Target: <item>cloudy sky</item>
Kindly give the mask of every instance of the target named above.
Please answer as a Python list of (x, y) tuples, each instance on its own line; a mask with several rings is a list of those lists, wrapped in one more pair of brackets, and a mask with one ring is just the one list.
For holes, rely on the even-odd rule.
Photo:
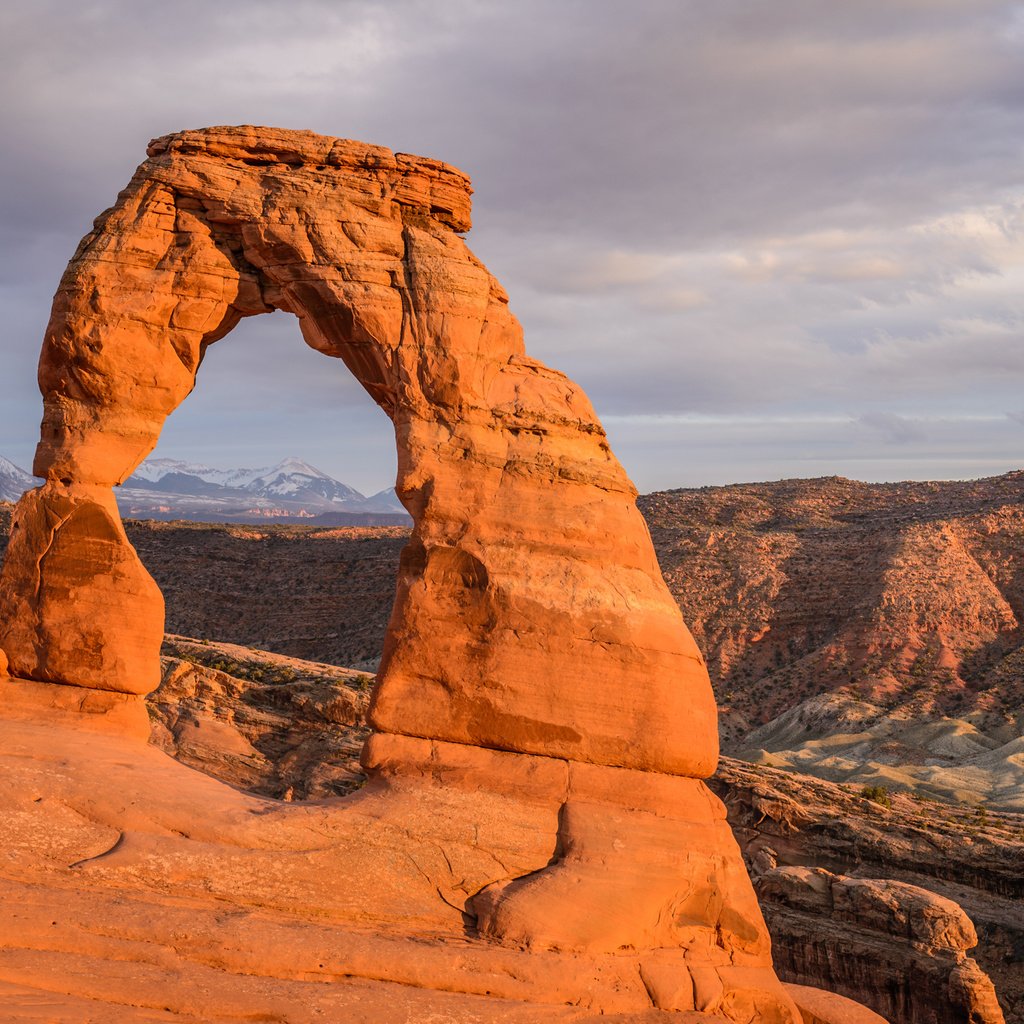
[[(34, 384), (35, 363), (53, 289), (78, 240), (131, 176), (149, 138), (184, 128), (249, 123), (305, 128), (444, 159), (471, 174), (476, 191), (470, 245), (507, 287), (532, 354), (568, 373), (589, 391), (619, 455), (641, 489), (834, 474), (869, 480), (983, 476), (1024, 466), (1024, 4), (978, 0), (314, 0), (35, 0), (4, 5), (0, 17), (0, 177), (0, 310), (0, 455), (29, 464), (41, 408)], [(195, 394), (172, 416), (156, 454), (222, 466), (263, 465), (296, 454), (367, 492), (393, 483), (391, 426), (337, 364), (305, 348), (293, 319), (277, 314), (251, 319), (210, 350)]]

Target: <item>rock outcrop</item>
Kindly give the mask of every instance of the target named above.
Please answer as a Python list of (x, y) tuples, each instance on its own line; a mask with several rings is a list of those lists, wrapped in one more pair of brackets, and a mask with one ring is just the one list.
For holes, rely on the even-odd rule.
[[(796, 1022), (800, 1012), (772, 971), (768, 934), (721, 803), (704, 784), (718, 757), (715, 707), (705, 665), (663, 581), (631, 484), (614, 458), (587, 398), (570, 380), (529, 358), (501, 287), (465, 246), (470, 192), (466, 177), (441, 163), (344, 140), (270, 129), (216, 128), (158, 138), (131, 182), (80, 245), (58, 288), (39, 363), (45, 415), (34, 470), (46, 483), (20, 500), (0, 582), (0, 640), (15, 679), (4, 684), (3, 775), (20, 781), (9, 797), (30, 824), (3, 836), (22, 883), (73, 888), (71, 872), (85, 873), (92, 891), (173, 892), (174, 899), (301, 916), (468, 945), (468, 980), (453, 983), (447, 958), (340, 957), (343, 942), (310, 932), (318, 954), (291, 952), (289, 977), (359, 976), (466, 992), (512, 991), (534, 1002), (581, 1002), (602, 1011), (695, 1011), (737, 1021)], [(85, 738), (84, 695), (124, 718), (158, 682), (162, 602), (119, 524), (111, 493), (155, 446), (165, 418), (192, 391), (205, 350), (245, 317), (275, 309), (294, 313), (307, 344), (343, 361), (396, 426), (399, 497), (413, 518), (368, 721), (376, 730), (362, 752), (370, 783), (347, 803), (317, 806), (260, 803), (112, 735), (98, 751)], [(44, 812), (18, 798), (28, 791), (86, 829), (70, 835), (58, 858), (25, 840)], [(212, 925), (206, 941), (228, 948), (242, 971), (257, 972), (260, 945), (280, 920), (221, 941)], [(75, 767), (71, 777), (16, 764), (17, 753), (43, 740), (49, 755)], [(147, 940), (174, 934), (173, 912), (149, 902)], [(133, 960), (125, 930), (106, 924), (115, 961)], [(205, 943), (194, 938), (179, 955), (194, 960)], [(516, 985), (481, 980), (497, 971), (519, 978)], [(85, 903), (82, 920), (109, 908)], [(497, 950), (522, 967), (498, 966)]]
[[(1019, 817), (994, 813), (982, 823), (972, 811), (893, 796), (885, 806), (820, 780), (724, 759), (711, 785), (725, 796), (772, 933), (774, 958), (783, 978), (841, 991), (884, 1012), (892, 1024), (967, 1020), (990, 1024), (1002, 1019), (992, 980), (997, 978), (1009, 1021), (1020, 1021), (1023, 975), (1015, 950), (1024, 939), (1024, 916), (1019, 899), (1019, 866), (1024, 849)], [(309, 757), (301, 739), (337, 692), (328, 675), (348, 687), (345, 706), (365, 699), (351, 673), (234, 646), (170, 639), (164, 682), (147, 700), (156, 722), (171, 722), (175, 734), (166, 740), (162, 724), (154, 725), (154, 739), (189, 764), (243, 787), (277, 796), (284, 787), (297, 798), (319, 795), (324, 781), (345, 776), (354, 740), (359, 742), (366, 730), (323, 718), (315, 757)], [(309, 700), (287, 718), (277, 710), (293, 704), (298, 693)], [(254, 780), (254, 757), (273, 766)], [(977, 930), (961, 904), (968, 906), (981, 927)], [(897, 878), (870, 877), (881, 871), (894, 872)], [(872, 1019), (864, 1011), (850, 1021)], [(804, 1003), (794, 996), (807, 1021)]]
[(729, 807), (729, 816), (749, 866), (771, 931), (776, 965), (782, 978), (845, 993), (875, 1009), (896, 1024), (997, 1024), (1024, 1020), (1024, 971), (1019, 951), (1024, 941), (1024, 909), (1020, 871), (1024, 849), (1021, 815), (992, 813), (981, 819), (974, 810), (890, 794), (883, 805), (833, 783), (725, 758), (711, 783)]
[[(379, 730), (628, 768), (700, 777), (711, 772), (716, 754), (715, 709), (702, 660), (664, 586), (630, 482), (612, 455), (590, 404), (579, 387), (528, 357), (504, 292), (459, 237), (470, 225), (468, 179), (444, 164), (353, 142), (263, 129), (211, 129), (158, 139), (132, 181), (81, 244), (58, 289), (39, 364), (45, 416), (34, 471), (48, 483), (19, 505), (0, 589), (1, 641), (16, 674), (137, 693), (155, 688), (159, 607), (140, 605), (136, 587), (105, 592), (113, 549), (127, 562), (120, 574), (145, 579), (131, 549), (104, 521), (100, 495), (126, 479), (155, 445), (166, 416), (191, 392), (205, 350), (245, 316), (281, 309), (294, 313), (307, 344), (344, 362), (394, 422), (399, 453), (398, 494), (417, 524), (405, 551), (372, 717)], [(64, 601), (42, 599), (69, 568), (61, 562), (51, 584), (48, 560), (63, 545), (76, 551), (76, 600), (98, 606), (80, 635), (61, 617)], [(40, 638), (57, 632), (84, 653), (137, 647), (133, 659), (83, 678), (80, 664), (60, 662)], [(81, 541), (85, 515), (111, 537), (94, 551)], [(82, 513), (69, 515), (69, 502), (84, 503)]]
[[(910, 1024), (1003, 1024), (1004, 1020), (992, 982), (967, 952), (979, 943), (973, 924), (957, 903), (922, 888), (891, 880), (838, 876), (822, 868), (781, 867), (767, 871), (755, 879), (757, 892), (767, 911), (774, 937), (779, 936), (779, 970), (804, 983), (820, 983), (824, 974), (833, 989), (868, 1001), (889, 1019)], [(834, 927), (829, 932), (821, 926), (827, 919)]]
[(153, 728), (152, 741), (178, 760), (246, 791), (279, 799), (319, 799), (341, 796), (360, 788), (366, 780), (358, 759), (369, 732), (365, 722), (372, 676), (225, 644), (200, 643), (172, 636), (165, 641), (161, 684), (146, 700)]
[[(1024, 621), (1024, 596), (1017, 568), (1024, 558), (1024, 473), (981, 480), (871, 485), (828, 479), (664, 492), (639, 498), (668, 584), (706, 657), (720, 708), (720, 732), (726, 753), (843, 782), (917, 791), (944, 800), (1024, 810), (1024, 768), (1019, 762), (1024, 736), (1024, 650), (1018, 621)], [(375, 669), (387, 625), (404, 537), (400, 531), (335, 531), (300, 527), (127, 523), (128, 536), (167, 597), (169, 631), (229, 640), (300, 658)], [(265, 574), (254, 582), (248, 565), (257, 559)]]

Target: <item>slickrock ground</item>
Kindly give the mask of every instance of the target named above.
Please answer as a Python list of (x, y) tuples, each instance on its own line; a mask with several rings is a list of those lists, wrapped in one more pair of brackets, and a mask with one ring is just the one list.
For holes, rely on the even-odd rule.
[[(348, 769), (351, 741), (366, 732), (329, 721), (321, 749), (289, 748), (295, 726), (280, 710), (300, 696), (343, 719), (361, 706), (361, 676), (288, 663), (260, 653), (176, 639), (173, 651), (272, 676), (246, 680), (178, 658), (165, 658), (163, 685), (150, 697), (148, 718), (135, 697), (0, 678), (0, 993), (5, 1024), (47, 1020), (115, 1024), (138, 1021), (269, 1022), (303, 1024), (325, 1019), (373, 1024), (448, 1024), (497, 1021), (652, 1024), (656, 1021), (778, 1020), (778, 1013), (741, 994), (747, 984), (763, 985), (762, 971), (695, 969), (693, 986), (679, 987), (676, 956), (622, 949), (581, 954), (528, 942), (515, 946), (485, 942), (461, 906), (487, 876), (521, 873), (552, 838), (537, 830), (537, 777), (558, 765), (526, 765), (502, 753), (464, 751), (461, 766), (431, 757), (432, 743), (407, 741), (398, 772), (386, 763), (390, 747), (370, 752), (377, 777), (346, 800), (275, 801), (248, 794), (235, 786), (253, 779), (252, 741), (276, 741), (280, 753), (273, 779), (256, 777), (255, 789), (286, 781), (293, 797)], [(637, 892), (676, 872), (673, 850), (694, 855), (688, 843), (668, 848), (670, 863), (659, 862), (648, 830), (664, 820), (660, 814), (631, 843), (648, 854), (638, 880), (624, 876), (621, 895), (609, 892), (602, 927), (614, 930), (637, 913)], [(793, 990), (795, 1005), (818, 1006), (826, 1024), (880, 1024), (866, 1010), (819, 991)], [(596, 808), (587, 843), (600, 849), (611, 805)], [(205, 770), (202, 774), (167, 757), (155, 742)], [(722, 1014), (685, 1012), (695, 1001)], [(417, 750), (422, 759), (418, 776), (407, 768)], [(678, 1007), (669, 1019), (654, 1002)], [(659, 811), (669, 810), (664, 794), (656, 794)], [(579, 857), (577, 887), (588, 868)], [(475, 816), (465, 824), (467, 800)]]
[[(476, 796), (478, 838), (495, 839), (492, 853), (475, 852), (472, 834), (451, 845), (451, 823), (459, 818), (460, 794), (423, 780), (442, 801), (425, 809), (422, 785), (385, 777), (345, 802), (284, 803), (253, 796), (175, 762), (146, 741), (149, 722), (130, 697), (98, 697), (86, 690), (0, 679), (0, 994), (0, 1018), (7, 1024), (46, 1022), (105, 1024), (168, 1022), (304, 1024), (326, 1021), (420, 1024), (661, 1020), (638, 972), (619, 958), (607, 957), (592, 978), (593, 959), (493, 947), (464, 937), (461, 912), (436, 898), (442, 875), (457, 887), (502, 856), (515, 863), (533, 841), (506, 799), (483, 788)], [(410, 855), (409, 831), (417, 835), (418, 862), (396, 888), (393, 865)], [(611, 1012), (598, 1017), (586, 1007), (596, 1001)], [(397, 802), (401, 819), (387, 821)]]

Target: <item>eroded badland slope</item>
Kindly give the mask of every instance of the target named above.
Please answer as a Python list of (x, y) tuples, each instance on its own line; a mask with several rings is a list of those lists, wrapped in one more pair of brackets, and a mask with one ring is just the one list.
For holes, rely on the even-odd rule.
[(832, 779), (916, 790), (949, 799), (1024, 810), (1024, 775), (1021, 771), (1024, 723), (1024, 654), (1020, 624), (1024, 608), (1024, 473), (977, 481), (867, 485), (836, 478), (657, 493), (641, 498), (665, 575), (707, 659), (721, 707), (725, 748), (742, 756)]

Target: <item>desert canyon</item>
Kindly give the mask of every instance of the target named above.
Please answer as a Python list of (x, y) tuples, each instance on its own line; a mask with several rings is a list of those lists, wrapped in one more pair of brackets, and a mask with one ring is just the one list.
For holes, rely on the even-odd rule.
[[(718, 764), (717, 711), (706, 664), (663, 577), (635, 494), (582, 390), (528, 355), (503, 289), (464, 244), (470, 224), (469, 179), (445, 163), (306, 132), (244, 127), (183, 132), (155, 140), (134, 177), (79, 245), (57, 290), (39, 364), (45, 414), (33, 472), (45, 480), (14, 508), (0, 583), (3, 946), (0, 950), (0, 991), (9, 1021), (508, 1021), (661, 1020), (865, 1024), (882, 1018), (838, 993), (780, 981), (754, 886), (720, 800), (706, 783)], [(165, 418), (192, 391), (205, 349), (247, 317), (275, 309), (293, 313), (308, 345), (341, 360), (395, 424), (399, 498), (414, 522), (402, 548), (393, 605), (365, 721), (368, 730), (351, 794), (296, 801), (255, 794), (182, 763), (149, 741), (152, 732), (174, 747), (175, 719), (144, 701), (160, 687), (184, 701), (202, 684), (188, 661), (161, 667), (165, 601), (126, 535), (113, 496), (155, 446)], [(979, 991), (968, 926), (948, 907), (891, 886), (860, 886), (832, 873), (788, 873), (761, 889), (794, 912), (823, 899), (851, 929), (889, 914), (909, 922), (908, 940), (946, 956), (949, 991)], [(355, 723), (356, 698), (336, 682), (323, 719)], [(226, 763), (245, 749), (243, 734), (221, 728)], [(282, 694), (298, 709), (313, 699), (300, 689)]]

